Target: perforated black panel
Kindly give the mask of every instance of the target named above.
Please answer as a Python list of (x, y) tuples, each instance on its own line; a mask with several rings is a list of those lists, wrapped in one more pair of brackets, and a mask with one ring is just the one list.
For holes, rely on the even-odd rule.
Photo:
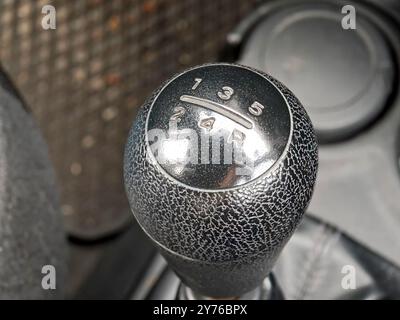
[[(149, 93), (163, 81), (176, 72), (192, 65), (215, 60), (227, 34), (245, 14), (254, 7), (256, 0), (149, 0), (145, 1), (101, 0), (52, 1), (48, 0), (1, 0), (0, 5), (0, 60), (24, 95), (43, 131), (50, 147), (51, 157), (55, 165), (62, 194), (62, 207), (70, 233), (83, 238), (96, 238), (117, 230), (131, 219), (122, 183), (122, 154), (129, 127), (138, 107)], [(57, 15), (56, 30), (43, 30), (41, 23), (43, 16), (42, 7), (47, 4), (54, 5)]]

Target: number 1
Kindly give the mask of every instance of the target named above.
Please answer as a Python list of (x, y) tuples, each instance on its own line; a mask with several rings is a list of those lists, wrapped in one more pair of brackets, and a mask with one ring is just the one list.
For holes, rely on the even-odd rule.
[(199, 86), (202, 81), (202, 79), (200, 78), (196, 78), (194, 79), (195, 83), (192, 88), (192, 90), (194, 90)]

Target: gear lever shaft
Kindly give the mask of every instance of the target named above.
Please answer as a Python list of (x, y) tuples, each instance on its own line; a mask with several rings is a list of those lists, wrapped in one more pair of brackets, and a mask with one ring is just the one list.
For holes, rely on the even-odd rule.
[(270, 272), (279, 254), (299, 223), (310, 200), (316, 176), (318, 159), (317, 144), (312, 125), (302, 105), (285, 86), (268, 75), (244, 66), (220, 63), (195, 67), (174, 77), (153, 94), (142, 107), (130, 131), (125, 151), (124, 168), (124, 177), (126, 189), (131, 208), (138, 222), (185, 284), (196, 293), (211, 297), (238, 297), (256, 288)]

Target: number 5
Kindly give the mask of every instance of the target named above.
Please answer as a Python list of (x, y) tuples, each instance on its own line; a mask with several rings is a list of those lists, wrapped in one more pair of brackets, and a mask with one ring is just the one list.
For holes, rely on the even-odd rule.
[(256, 116), (260, 116), (262, 114), (264, 107), (262, 104), (256, 101), (249, 107), (248, 111), (252, 114)]

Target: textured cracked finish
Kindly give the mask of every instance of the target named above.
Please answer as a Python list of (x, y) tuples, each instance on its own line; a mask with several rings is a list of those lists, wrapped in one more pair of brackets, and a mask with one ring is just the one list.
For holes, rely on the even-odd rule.
[(159, 170), (149, 155), (145, 139), (145, 122), (152, 102), (162, 87), (153, 94), (142, 107), (130, 132), (125, 151), (124, 172), (126, 190), (134, 216), (146, 232), (161, 248), (164, 255), (186, 284), (202, 294), (213, 296), (226, 296), (239, 295), (252, 289), (269, 273), (279, 253), (299, 223), (311, 197), (317, 172), (318, 154), (316, 138), (309, 117), (297, 99), (284, 85), (266, 74), (253, 70), (261, 74), (274, 83), (286, 99), (292, 114), (293, 125), (292, 137), (285, 157), (270, 170), (258, 178), (238, 188), (211, 192), (192, 189), (179, 184)]

